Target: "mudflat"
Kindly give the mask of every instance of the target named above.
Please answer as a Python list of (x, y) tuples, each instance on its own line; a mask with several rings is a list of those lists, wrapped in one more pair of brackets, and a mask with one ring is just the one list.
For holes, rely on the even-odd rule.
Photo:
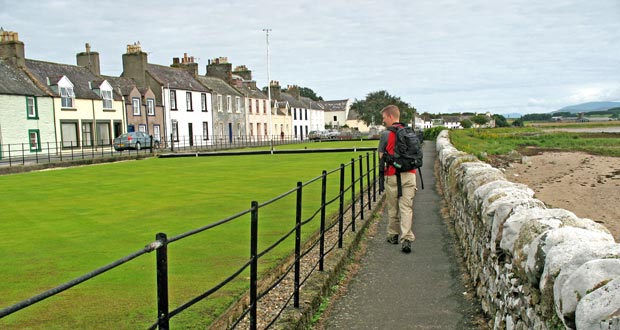
[(619, 243), (620, 239), (620, 157), (598, 156), (580, 152), (558, 152), (552, 151), (530, 156), (523, 157), (521, 162), (503, 163), (500, 167), (504, 169), (506, 178), (513, 182), (527, 184), (535, 193), (534, 197), (544, 202), (549, 208), (562, 208), (570, 211), (583, 218), (589, 218), (607, 227)]

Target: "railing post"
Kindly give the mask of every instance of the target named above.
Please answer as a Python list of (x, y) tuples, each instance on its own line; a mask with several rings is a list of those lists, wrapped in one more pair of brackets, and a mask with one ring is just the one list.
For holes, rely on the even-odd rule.
[(157, 250), (156, 256), (157, 274), (157, 291), (158, 313), (158, 330), (169, 330), (169, 320), (168, 281), (168, 274), (167, 237), (165, 233), (158, 233), (155, 238), (163, 244)]
[(250, 313), (250, 330), (257, 330), (257, 295), (258, 251), (258, 201), (251, 201), (251, 226), (250, 249), (251, 260), (250, 271), (250, 304), (251, 308)]
[(377, 153), (375, 152), (373, 152), (373, 194), (373, 202), (376, 202), (376, 190), (377, 180), (376, 176), (377, 168), (377, 164), (376, 157)]
[(372, 209), (371, 196), (371, 191), (370, 176), (370, 172), (371, 168), (370, 165), (370, 157), (369, 153), (366, 153), (366, 160), (367, 170), (366, 174), (367, 182), (367, 189), (368, 205), (368, 209), (370, 210)]
[(174, 145), (173, 134), (171, 134), (170, 137), (170, 144), (171, 152), (174, 152)]
[(302, 194), (302, 182), (297, 182), (297, 187), (296, 214), (295, 241), (295, 245), (294, 286), (294, 307), (299, 309), (300, 285), (300, 266), (301, 244), (301, 226)]
[(12, 161), (11, 148), (11, 144), (8, 144), (8, 153), (9, 163), (9, 167), (13, 166), (12, 165)]
[(363, 175), (363, 168), (362, 157), (360, 154), (359, 159), (359, 175), (360, 195), (360, 217), (363, 221), (364, 217), (364, 199), (363, 180), (364, 176)]
[(21, 146), (22, 156), (22, 165), (25, 165), (25, 156), (24, 145), (22, 142)]
[(352, 233), (356, 231), (355, 221), (356, 217), (355, 208), (356, 204), (355, 183), (355, 160), (353, 157), (351, 160), (351, 194), (352, 198), (351, 211), (352, 211), (351, 216), (351, 227)]
[(320, 243), (319, 248), (320, 252), (319, 261), (319, 271), (324, 271), (324, 255), (325, 233), (325, 225), (326, 207), (325, 202), (326, 204), (326, 189), (327, 175), (327, 171), (323, 170), (322, 175), (321, 201), (321, 207), (320, 230)]
[(338, 218), (339, 224), (339, 230), (338, 247), (341, 248), (343, 247), (343, 241), (344, 219), (344, 197), (345, 191), (344, 187), (345, 177), (345, 165), (341, 163), (340, 168), (340, 177), (339, 200), (339, 214)]

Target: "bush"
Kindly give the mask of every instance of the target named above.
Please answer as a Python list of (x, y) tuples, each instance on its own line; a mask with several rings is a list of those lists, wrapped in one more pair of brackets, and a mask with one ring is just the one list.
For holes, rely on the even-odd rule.
[(425, 129), (424, 132), (424, 140), (436, 140), (437, 137), (439, 133), (443, 130), (447, 129), (446, 127), (442, 126), (438, 126), (429, 129)]

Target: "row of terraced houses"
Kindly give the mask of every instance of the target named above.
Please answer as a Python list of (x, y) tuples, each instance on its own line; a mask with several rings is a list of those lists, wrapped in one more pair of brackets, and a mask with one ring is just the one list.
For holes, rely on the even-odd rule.
[(250, 70), (242, 65), (233, 68), (224, 56), (207, 61), (206, 75), (198, 75), (198, 65), (192, 57), (186, 54), (181, 58), (174, 58), (170, 66), (149, 63), (147, 53), (142, 50), (139, 43), (128, 45), (126, 53), (122, 55), (123, 70), (120, 77), (101, 75), (99, 54), (87, 44), (84, 52), (76, 54), (76, 65), (53, 63), (25, 58), (25, 44), (20, 41), (16, 32), (0, 30), (0, 146), (12, 144), (28, 144), (31, 152), (40, 152), (42, 142), (52, 142), (64, 148), (88, 148), (111, 145), (113, 138), (125, 132), (142, 131), (152, 135), (164, 144), (182, 140), (186, 144), (212, 144), (220, 141), (279, 139), (282, 135), (293, 139), (305, 139), (311, 130), (324, 130), (326, 125), (336, 127), (345, 125), (354, 126), (360, 124), (349, 110), (351, 99), (316, 102), (300, 95), (300, 88), (292, 84), (284, 92), (277, 81), (271, 81), (271, 105), (268, 96), (258, 88)]

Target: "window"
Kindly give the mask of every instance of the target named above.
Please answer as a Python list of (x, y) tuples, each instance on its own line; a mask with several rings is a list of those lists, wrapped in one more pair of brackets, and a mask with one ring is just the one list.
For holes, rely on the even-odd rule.
[(161, 134), (160, 125), (154, 125), (153, 127), (154, 139), (160, 141), (161, 141)]
[(132, 99), (133, 116), (140, 116), (141, 114), (140, 103), (140, 99), (135, 97), (133, 98)]
[(261, 129), (261, 125), (262, 124), (258, 123), (256, 124), (257, 128), (256, 130), (257, 136), (260, 136)]
[(208, 122), (203, 122), (203, 140), (209, 140), (209, 131)]
[(296, 120), (297, 120), (297, 109), (293, 108), (293, 119)]
[(267, 110), (267, 100), (264, 100), (263, 102), (264, 104), (263, 113), (268, 113), (266, 112)]
[(112, 91), (110, 90), (101, 90), (101, 95), (103, 103), (103, 109), (111, 109), (113, 108), (113, 104)]
[(179, 141), (178, 128), (178, 121), (174, 120), (172, 122), (172, 132), (173, 140), (177, 142)]
[(229, 94), (227, 97), (227, 112), (232, 113), (232, 98)]
[(96, 144), (102, 146), (106, 145), (110, 145), (112, 141), (110, 134), (110, 123), (108, 122), (98, 122), (97, 125), (97, 139)]
[(28, 131), (30, 151), (41, 151), (40, 137), (40, 133), (38, 129), (32, 129)]
[(32, 96), (27, 96), (26, 99), (27, 119), (38, 119), (38, 110), (37, 106), (36, 97)]
[(303, 110), (305, 111), (305, 120), (308, 120), (308, 110), (307, 109)]
[(140, 124), (139, 127), (139, 132), (147, 133), (147, 126), (144, 124)]
[(256, 113), (258, 114), (260, 113), (259, 104), (259, 100), (256, 100)]
[(205, 93), (202, 93), (201, 96), (201, 109), (203, 112), (207, 112), (207, 98)]
[(74, 103), (73, 104), (73, 100), (75, 97), (73, 87), (60, 87), (61, 93), (61, 107), (64, 108), (72, 108)]
[(253, 125), (251, 124), (249, 124), (249, 136), (253, 136), (254, 135), (253, 132)]
[(223, 110), (223, 104), (222, 95), (217, 95), (217, 100), (218, 112), (222, 112)]
[(241, 137), (241, 124), (239, 123), (237, 123), (237, 136), (240, 137)]
[(62, 147), (64, 148), (79, 147), (78, 133), (77, 126), (77, 122), (61, 122)]
[(249, 110), (248, 108), (249, 113), (252, 113), (253, 109), (252, 110), (253, 106), (253, 102), (252, 100), (248, 100), (249, 104)]
[(241, 113), (241, 99), (240, 97), (236, 97), (236, 111), (237, 113)]
[(147, 99), (147, 114), (151, 116), (154, 116), (155, 114), (155, 100), (151, 98)]
[(187, 92), (186, 95), (186, 101), (187, 111), (193, 111), (192, 102), (192, 97), (191, 92)]
[(339, 121), (337, 119), (337, 116), (333, 116), (333, 121), (335, 122)]
[(264, 123), (264, 135), (267, 136), (268, 134), (268, 128), (267, 123)]
[(88, 122), (83, 122), (82, 125), (82, 145), (85, 146), (92, 146), (93, 135), (92, 134), (92, 123)]
[(171, 110), (177, 110), (176, 93), (176, 91), (174, 90), (170, 90), (170, 106)]

